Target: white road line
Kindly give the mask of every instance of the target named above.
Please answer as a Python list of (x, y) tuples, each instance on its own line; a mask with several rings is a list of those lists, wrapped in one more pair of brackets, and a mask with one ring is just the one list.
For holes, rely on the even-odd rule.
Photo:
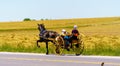
[(45, 54), (40, 53), (42, 54), (39, 53), (25, 53), (13, 52), (0, 52), (0, 54), (4, 54), (13, 55), (47, 55)]
[[(98, 58), (111, 59), (120, 59), (120, 56), (90, 56), (82, 55), (78, 56), (72, 55), (73, 56), (69, 55), (65, 55), (61, 57), (77, 57), (90, 58)], [(0, 52), (0, 54), (4, 54), (13, 55), (32, 55), (45, 56), (60, 56), (58, 55), (48, 55), (41, 53), (25, 53), (13, 52)]]

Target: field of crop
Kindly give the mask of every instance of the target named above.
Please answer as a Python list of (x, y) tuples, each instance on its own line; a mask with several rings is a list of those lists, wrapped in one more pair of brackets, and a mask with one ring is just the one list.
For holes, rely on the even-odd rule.
[[(41, 48), (37, 48), (36, 44), (36, 40), (40, 39), (39, 38), (38, 33), (39, 35), (39, 32), (37, 28), (37, 24), (40, 23), (44, 23), (46, 27), (46, 29), (51, 30), (58, 31), (56, 32), (60, 33), (62, 29), (66, 29), (69, 32), (71, 32), (72, 29), (74, 24), (78, 25), (78, 29), (82, 35), (83, 36), (82, 38), (84, 42), (85, 48), (83, 54), (86, 55), (109, 55), (120, 56), (120, 49), (119, 51), (120, 45), (120, 17), (113, 17), (109, 18), (89, 18), (77, 19), (73, 19), (55, 20), (51, 20), (39, 21), (35, 21), (17, 22), (1, 22), (0, 25), (0, 51), (17, 52), (28, 52), (41, 53), (45, 53), (46, 49), (45, 48), (45, 44), (43, 43), (39, 43), (41, 44)], [(54, 52), (52, 48), (53, 46), (54, 45), (50, 43), (49, 46), (50, 46), (49, 51), (50, 49), (50, 53), (52, 53)]]

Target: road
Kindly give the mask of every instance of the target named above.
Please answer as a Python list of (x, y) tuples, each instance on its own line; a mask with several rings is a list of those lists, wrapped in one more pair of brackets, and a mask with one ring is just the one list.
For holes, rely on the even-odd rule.
[(16, 53), (0, 52), (0, 66), (101, 66), (101, 63), (104, 62), (104, 66), (120, 66), (120, 59), (119, 55), (118, 57), (113, 56), (115, 57), (111, 56), (72, 56), (68, 55), (64, 56), (50, 55), (41, 54), (25, 53)]

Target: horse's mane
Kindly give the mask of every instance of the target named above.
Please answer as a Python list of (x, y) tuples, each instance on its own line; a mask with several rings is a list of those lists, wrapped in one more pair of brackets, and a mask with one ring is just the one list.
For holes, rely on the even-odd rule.
[(45, 28), (44, 24), (38, 24), (38, 29), (41, 30), (40, 27), (40, 25), (42, 29), (45, 30), (47, 29)]
[(45, 26), (44, 25), (43, 23), (42, 25), (43, 29), (46, 30)]

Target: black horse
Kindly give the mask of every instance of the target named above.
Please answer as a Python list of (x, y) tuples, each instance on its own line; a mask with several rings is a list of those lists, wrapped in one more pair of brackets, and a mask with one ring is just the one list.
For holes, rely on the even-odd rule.
[(48, 42), (52, 42), (54, 45), (55, 43), (56, 38), (60, 35), (58, 33), (54, 31), (50, 31), (46, 30), (46, 29), (44, 25), (45, 24), (38, 24), (38, 28), (40, 32), (39, 37), (41, 38), (38, 40), (37, 41), (37, 47), (41, 47), (40, 46), (38, 43), (39, 42), (45, 42), (46, 44), (46, 48), (47, 50), (46, 54), (49, 54), (48, 46)]

